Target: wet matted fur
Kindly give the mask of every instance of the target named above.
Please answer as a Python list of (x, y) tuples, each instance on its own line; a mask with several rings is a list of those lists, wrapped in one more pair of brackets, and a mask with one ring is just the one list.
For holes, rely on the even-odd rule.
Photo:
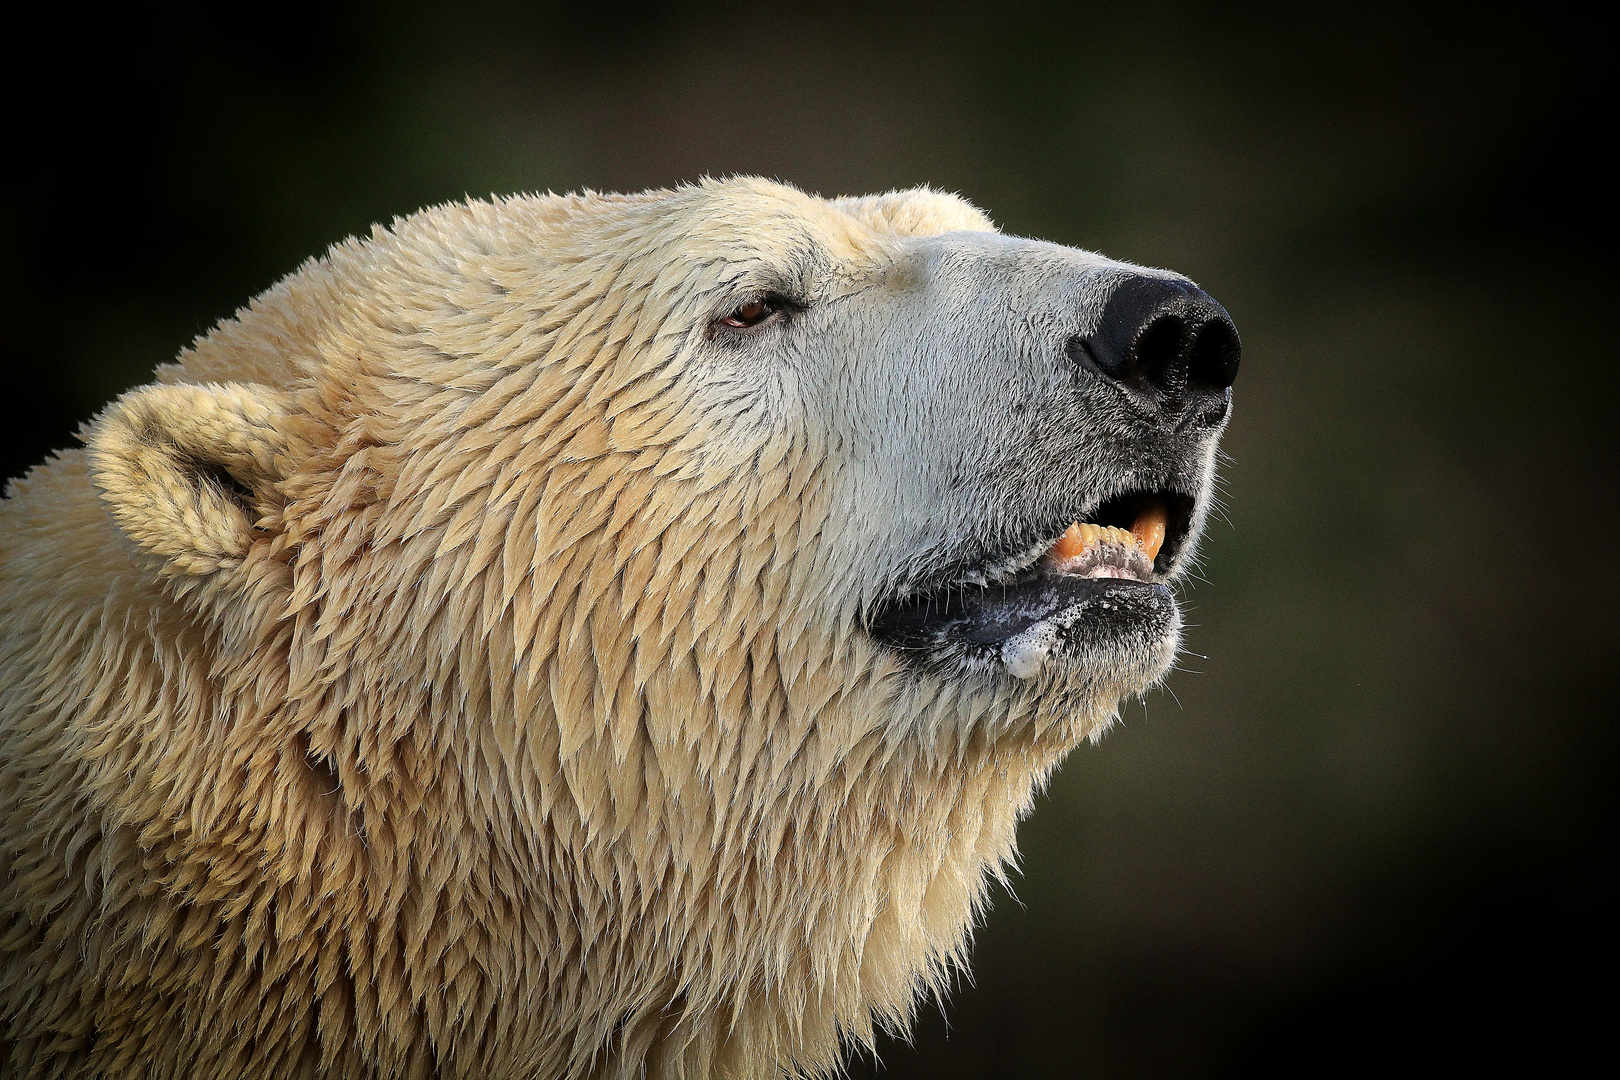
[[(873, 606), (940, 562), (987, 547), (994, 528), (1142, 484), (1173, 466), (1110, 449), (1118, 421), (1101, 397), (1030, 409), (1072, 375), (1042, 366), (1063, 317), (1095, 321), (1114, 262), (1001, 235), (961, 199), (924, 190), (837, 202), (742, 178), (638, 196), (522, 197), (426, 210), (312, 260), (108, 409), (65, 451), (13, 484), (0, 518), (0, 1072), (17, 1077), (734, 1077), (826, 1072), (846, 1041), (907, 1024), (919, 993), (943, 987), (987, 886), (1014, 855), (1014, 826), (1057, 761), (1168, 668), (1179, 625), (1027, 680), (918, 666), (862, 629)], [(768, 297), (783, 310), (758, 331), (733, 332), (722, 319), (748, 297)], [(1214, 435), (1184, 451), (1206, 496)]]

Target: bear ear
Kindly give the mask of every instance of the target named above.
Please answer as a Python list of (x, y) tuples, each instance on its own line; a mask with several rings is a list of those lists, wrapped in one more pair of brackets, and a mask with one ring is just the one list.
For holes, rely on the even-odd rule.
[(266, 386), (233, 384), (149, 386), (124, 395), (93, 422), (87, 442), (91, 474), (121, 531), (141, 548), (165, 560), (172, 572), (206, 574), (239, 566), (253, 541), (256, 521), (279, 500), (278, 485), (292, 470), (285, 422), (289, 413), (284, 395)]

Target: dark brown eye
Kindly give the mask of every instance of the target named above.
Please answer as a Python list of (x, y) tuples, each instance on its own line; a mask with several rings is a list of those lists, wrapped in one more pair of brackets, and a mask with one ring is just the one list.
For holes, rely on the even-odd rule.
[(777, 309), (768, 299), (754, 299), (743, 304), (721, 320), (724, 325), (737, 328), (747, 328), (757, 325), (775, 313)]

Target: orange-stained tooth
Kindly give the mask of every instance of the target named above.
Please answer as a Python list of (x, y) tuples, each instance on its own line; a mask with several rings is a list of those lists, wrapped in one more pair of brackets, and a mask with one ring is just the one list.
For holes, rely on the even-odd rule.
[(1049, 552), (1052, 556), (1059, 559), (1066, 559), (1076, 557), (1084, 551), (1086, 543), (1081, 534), (1081, 526), (1077, 523), (1073, 523), (1057, 541)]
[(1150, 562), (1156, 558), (1164, 542), (1167, 524), (1167, 512), (1164, 504), (1154, 501), (1145, 506), (1137, 516), (1131, 530), (1136, 543), (1143, 551)]

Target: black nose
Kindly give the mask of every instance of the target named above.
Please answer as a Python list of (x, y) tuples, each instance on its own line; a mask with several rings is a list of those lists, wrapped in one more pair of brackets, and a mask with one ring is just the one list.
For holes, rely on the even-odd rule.
[(1217, 408), (1222, 415), (1240, 364), (1241, 344), (1234, 324), (1222, 306), (1190, 282), (1146, 276), (1125, 278), (1110, 294), (1095, 332), (1072, 339), (1068, 349), (1072, 361), (1091, 367), (1166, 413), (1196, 413)]

